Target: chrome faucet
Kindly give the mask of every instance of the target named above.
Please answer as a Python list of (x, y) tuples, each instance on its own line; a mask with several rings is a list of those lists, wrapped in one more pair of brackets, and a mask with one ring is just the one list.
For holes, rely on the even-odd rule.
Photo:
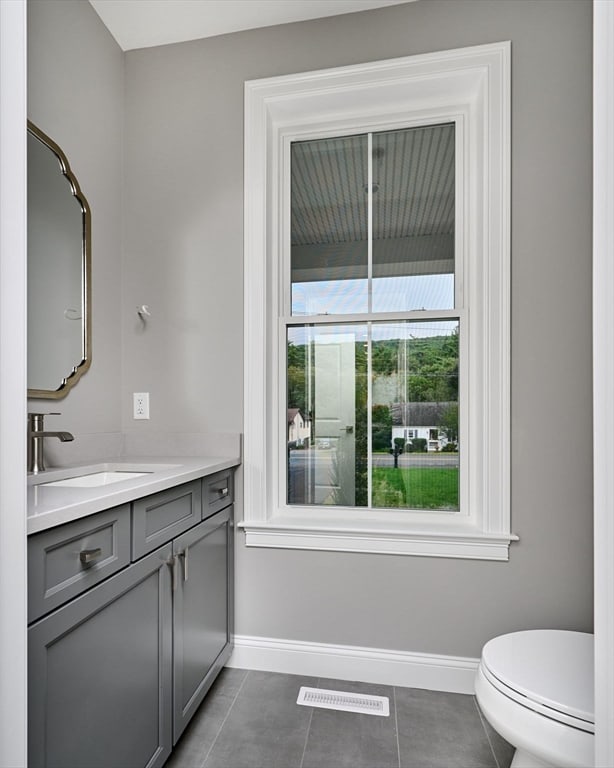
[(62, 442), (72, 441), (74, 438), (72, 434), (66, 431), (44, 431), (44, 415), (61, 415), (58, 413), (28, 413), (28, 472), (37, 473), (45, 470), (43, 451), (43, 439), (46, 437), (56, 437)]

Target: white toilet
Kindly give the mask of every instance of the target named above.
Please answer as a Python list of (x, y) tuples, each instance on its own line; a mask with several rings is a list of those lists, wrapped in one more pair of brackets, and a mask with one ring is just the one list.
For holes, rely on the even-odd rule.
[(566, 768), (588, 768), (594, 765), (594, 654), (592, 634), (557, 630), (528, 630), (495, 637), (484, 646), (475, 684), (477, 700), (484, 715), (496, 731), (516, 748), (512, 768), (540, 768), (545, 765)]

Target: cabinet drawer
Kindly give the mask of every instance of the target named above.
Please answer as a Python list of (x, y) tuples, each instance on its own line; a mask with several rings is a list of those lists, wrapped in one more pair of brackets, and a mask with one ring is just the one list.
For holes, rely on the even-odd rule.
[(133, 502), (132, 517), (132, 558), (137, 559), (162, 545), (199, 522), (201, 518), (201, 481), (197, 480), (146, 497)]
[(81, 593), (130, 563), (130, 518), (129, 505), (122, 505), (28, 537), (28, 617), (31, 622)]
[(234, 497), (233, 471), (229, 469), (211, 475), (203, 479), (203, 519), (233, 503)]

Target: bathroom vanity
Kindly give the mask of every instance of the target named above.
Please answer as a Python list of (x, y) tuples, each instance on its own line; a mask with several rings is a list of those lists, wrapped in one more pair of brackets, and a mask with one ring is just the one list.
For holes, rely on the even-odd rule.
[[(188, 458), (117, 459), (63, 469), (45, 470), (43, 440), (53, 438), (72, 443), (73, 435), (65, 430), (46, 430), (39, 406), (28, 417), (28, 749), (29, 768), (158, 768), (163, 764), (233, 649), (233, 474), (240, 456), (220, 458)], [(88, 370), (92, 361), (91, 260), (91, 218), (89, 205), (62, 149), (46, 134), (29, 121), (28, 125), (28, 397), (56, 401), (66, 396)], [(163, 435), (164, 450), (173, 451), (173, 444), (202, 445), (203, 435)], [(142, 443), (145, 453), (157, 452), (160, 436), (122, 435), (122, 452), (130, 440)]]
[(29, 480), (28, 559), (29, 595), (29, 766), (153, 768), (164, 765), (173, 747), (231, 653), (233, 633), (233, 475), (238, 459), (169, 459), (166, 463), (151, 460), (125, 461), (71, 470), (57, 470)]

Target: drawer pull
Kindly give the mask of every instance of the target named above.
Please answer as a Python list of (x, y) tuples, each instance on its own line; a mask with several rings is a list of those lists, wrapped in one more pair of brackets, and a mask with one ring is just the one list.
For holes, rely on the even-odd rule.
[(94, 549), (90, 549), (82, 550), (79, 554), (79, 558), (82, 565), (88, 565), (92, 563), (99, 558), (102, 554), (101, 548), (96, 548)]
[(218, 493), (220, 497), (224, 497), (228, 495), (229, 491), (228, 487), (229, 486), (225, 485), (224, 486), (220, 486), (215, 488), (210, 489), (214, 492)]

